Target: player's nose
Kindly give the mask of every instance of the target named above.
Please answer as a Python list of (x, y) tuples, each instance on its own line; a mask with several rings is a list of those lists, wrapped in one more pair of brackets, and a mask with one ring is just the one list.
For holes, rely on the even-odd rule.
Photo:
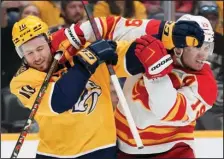
[(34, 51), (34, 61), (37, 62), (41, 60), (41, 58), (40, 53), (36, 51), (35, 53)]

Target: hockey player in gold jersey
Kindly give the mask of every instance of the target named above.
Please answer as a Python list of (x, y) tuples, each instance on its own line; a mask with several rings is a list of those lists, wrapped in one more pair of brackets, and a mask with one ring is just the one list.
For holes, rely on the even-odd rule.
[[(39, 135), (40, 141), (37, 154), (37, 158), (51, 157), (60, 158), (115, 158), (116, 154), (115, 150), (116, 136), (116, 131), (109, 88), (110, 83), (109, 76), (105, 63), (98, 65), (98, 61), (109, 63), (116, 64), (115, 69), (118, 76), (123, 77), (130, 76), (129, 71), (138, 68), (138, 65), (133, 68), (125, 63), (125, 59), (131, 59), (125, 55), (129, 48), (130, 43), (126, 42), (118, 42), (117, 51), (119, 58), (117, 63), (117, 58), (112, 49), (107, 50), (111, 46), (115, 48), (117, 46), (112, 42), (99, 41), (77, 53), (77, 51), (82, 48), (76, 42), (81, 42), (84, 47), (85, 37), (81, 35), (77, 38), (73, 31), (80, 31), (79, 28), (73, 29), (60, 30), (51, 36), (47, 35), (47, 27), (43, 22), (31, 16), (20, 21), (14, 25), (13, 32), (13, 40), (17, 51), (20, 57), (24, 59), (24, 64), (13, 79), (10, 85), (12, 93), (16, 94), (25, 106), (30, 108), (32, 105), (43, 81), (47, 69), (52, 60), (50, 53), (63, 49), (64, 53), (57, 71), (53, 76), (36, 116), (40, 129)], [(201, 45), (200, 33), (197, 37), (195, 32), (188, 32), (183, 36), (184, 40), (187, 35), (195, 35), (196, 45)], [(163, 33), (163, 26), (159, 31)], [(94, 57), (92, 61), (88, 56)], [(73, 59), (70, 55), (76, 55)], [(160, 29), (158, 24), (156, 30)], [(64, 67), (69, 65), (70, 68)], [(170, 39), (172, 42), (172, 34)], [(175, 42), (171, 47), (175, 46)]]
[[(112, 159), (116, 158), (116, 131), (109, 88), (110, 86), (109, 74), (105, 62), (113, 65), (117, 63), (117, 56), (114, 51), (109, 45), (116, 47), (114, 43), (102, 40), (91, 45), (79, 52), (79, 55), (70, 58), (71, 64), (67, 62), (59, 64), (56, 72), (54, 73), (35, 117), (40, 127), (39, 136), (40, 141), (38, 147), (36, 158), (46, 158), (50, 157), (61, 158), (103, 158)], [(11, 92), (17, 96), (26, 107), (31, 108), (39, 90), (42, 84), (47, 71), (52, 61), (52, 57), (48, 32), (48, 26), (38, 18), (33, 16), (29, 16), (14, 24), (12, 33), (13, 39), (18, 55), (24, 60), (24, 63), (10, 83)], [(95, 54), (95, 52), (100, 52), (100, 54)], [(68, 68), (64, 66), (69, 66)]]

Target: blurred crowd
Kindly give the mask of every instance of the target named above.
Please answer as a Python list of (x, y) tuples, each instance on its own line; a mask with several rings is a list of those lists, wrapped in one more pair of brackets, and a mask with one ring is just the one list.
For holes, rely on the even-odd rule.
[[(21, 60), (14, 49), (11, 32), (14, 23), (23, 18), (29, 15), (34, 15), (39, 17), (50, 26), (50, 32), (52, 33), (63, 27), (68, 27), (73, 23), (82, 22), (88, 20), (87, 16), (81, 1), (69, 1), (65, 0), (61, 1), (50, 1), (1, 1), (1, 80), (1, 123), (2, 127), (1, 132), (6, 133), (20, 132), (30, 112), (28, 109), (24, 108), (18, 99), (14, 95), (10, 93), (9, 86), (10, 81), (21, 64)], [(195, 1), (191, 0), (187, 1), (179, 0), (178, 1), (174, 1), (176, 10), (175, 11), (176, 18), (177, 18), (184, 14), (188, 13), (196, 15), (201, 15), (205, 17), (210, 21), (215, 32), (215, 47), (213, 55), (209, 57), (209, 60), (218, 84), (219, 92), (215, 106), (197, 121), (196, 130), (223, 130), (223, 80), (224, 82), (223, 73), (224, 48), (222, 48), (223, 40), (223, 1)], [(144, 0), (134, 1), (126, 0), (120, 1), (108, 0), (104, 1), (90, 0), (85, 2), (88, 10), (94, 17), (99, 17), (112, 15), (117, 16), (119, 15), (127, 18), (148, 19), (153, 18), (163, 20), (165, 16), (164, 13), (164, 1), (154, 1)], [(114, 106), (118, 103), (118, 99), (112, 85), (111, 86), (111, 93)], [(30, 130), (32, 132), (38, 132), (38, 125), (34, 122)], [(121, 79), (121, 84), (123, 83), (125, 79)]]

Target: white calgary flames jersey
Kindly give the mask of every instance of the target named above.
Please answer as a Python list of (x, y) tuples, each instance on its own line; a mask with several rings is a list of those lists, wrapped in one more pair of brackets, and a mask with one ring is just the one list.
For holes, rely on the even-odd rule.
[(119, 144), (119, 148), (123, 151), (130, 154), (151, 154), (164, 152), (169, 150), (177, 143), (183, 142), (193, 147), (193, 133), (196, 122), (194, 121), (211, 108), (216, 99), (217, 91), (216, 83), (209, 65), (206, 64), (201, 71), (197, 72), (189, 71), (182, 68), (174, 68), (171, 74), (158, 82), (154, 81), (150, 81), (141, 74), (129, 78), (124, 87), (124, 91), (128, 104), (141, 138), (145, 147), (144, 149), (138, 150), (121, 107), (119, 104), (115, 113), (117, 132)]

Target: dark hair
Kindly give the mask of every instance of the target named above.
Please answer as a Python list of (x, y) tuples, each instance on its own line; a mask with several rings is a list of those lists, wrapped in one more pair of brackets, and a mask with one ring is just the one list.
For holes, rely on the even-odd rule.
[(126, 18), (130, 18), (134, 16), (135, 14), (135, 12), (134, 1), (130, 0), (132, 1), (128, 0), (124, 0), (125, 2), (125, 6), (123, 7), (125, 7), (124, 11), (124, 15), (121, 15), (121, 11), (119, 7), (117, 5), (114, 0), (108, 0), (106, 1), (109, 5), (109, 7), (112, 14), (116, 15), (120, 15)]
[(61, 3), (61, 8), (64, 12), (66, 9), (67, 5), (71, 2), (73, 1), (70, 0), (62, 0)]

